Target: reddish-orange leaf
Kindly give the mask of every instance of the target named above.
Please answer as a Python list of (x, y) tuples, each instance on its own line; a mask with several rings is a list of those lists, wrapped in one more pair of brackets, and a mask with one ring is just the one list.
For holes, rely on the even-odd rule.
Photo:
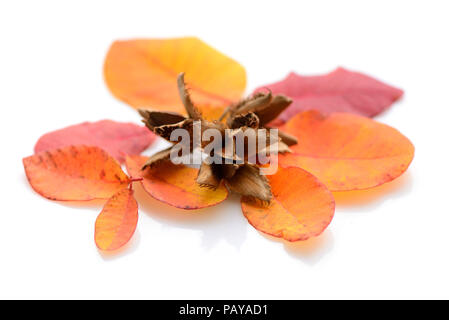
[(107, 202), (96, 220), (95, 227), (95, 241), (98, 248), (102, 250), (115, 250), (126, 244), (131, 238), (135, 231), (138, 219), (138, 206), (133, 194), (133, 189), (123, 189), (112, 196)]
[(279, 161), (282, 166), (293, 166), (302, 168), (310, 172), (323, 182), (331, 191), (342, 191), (371, 188), (397, 178), (407, 169), (414, 156), (414, 147), (408, 139), (395, 129), (365, 117), (344, 113), (336, 113), (326, 117), (315, 111), (309, 111), (297, 115), (284, 125), (281, 129), (296, 136), (298, 140), (298, 144), (291, 146), (292, 154), (280, 155)]
[(192, 100), (200, 108), (205, 107), (214, 109), (226, 106), (232, 102), (240, 99), (246, 85), (246, 74), (244, 69), (240, 64), (194, 37), (187, 38), (161, 39), (146, 39), (119, 41), (113, 43), (106, 57), (104, 68), (104, 74), (107, 85), (111, 91), (116, 97), (134, 107), (177, 112), (185, 114), (178, 92), (176, 81), (177, 75), (185, 71), (185, 80), (190, 90)]
[(79, 200), (106, 199), (110, 197), (118, 191), (128, 185), (129, 179), (123, 171), (117, 161), (101, 149), (97, 147), (77, 146), (64, 147), (64, 148), (41, 152), (29, 157), (22, 159), (28, 180), (35, 191), (43, 196), (52, 200)]
[(309, 173), (299, 168), (279, 168), (277, 173), (273, 175), (267, 176), (271, 186), (273, 197), (268, 205), (243, 197), (241, 201), (242, 210), (249, 223), (258, 230), (273, 236), (282, 238), (289, 241), (297, 241), (304, 240), (322, 233), (332, 220), (335, 208), (335, 202), (332, 194), (319, 180)]
[(71, 145), (82, 145), (97, 146), (103, 149), (119, 161), (123, 162), (126, 155), (140, 154), (144, 150), (155, 140), (156, 136), (144, 126), (139, 126), (132, 123), (125, 123), (108, 120), (103, 120), (95, 122), (86, 122), (74, 125), (45, 134), (38, 141), (35, 146), (35, 153), (46, 151)]
[(148, 158), (141, 156), (131, 156), (126, 158), (126, 166), (129, 174), (134, 178), (144, 178), (141, 182), (145, 190), (154, 198), (173, 206), (183, 209), (197, 209), (215, 205), (223, 201), (227, 198), (228, 194), (226, 187), (222, 184), (215, 190), (199, 186), (196, 182), (196, 178), (198, 173), (197, 169), (192, 168), (181, 165), (174, 165), (169, 160), (152, 169), (148, 168), (143, 171), (141, 169)]

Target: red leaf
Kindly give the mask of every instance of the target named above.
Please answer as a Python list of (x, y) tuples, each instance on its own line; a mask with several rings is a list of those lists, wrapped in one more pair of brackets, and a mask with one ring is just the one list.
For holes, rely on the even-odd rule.
[(107, 120), (102, 120), (95, 122), (86, 122), (74, 125), (45, 134), (38, 141), (35, 146), (35, 153), (46, 151), (72, 145), (85, 145), (96, 146), (102, 148), (119, 161), (123, 162), (126, 155), (132, 155), (139, 154), (143, 151), (155, 140), (156, 136), (151, 132), (147, 128), (130, 123), (124, 123)]
[(307, 110), (315, 109), (325, 114), (336, 112), (348, 112), (370, 117), (377, 115), (388, 107), (403, 95), (403, 91), (383, 83), (375, 79), (360, 73), (346, 70), (342, 68), (338, 68), (326, 75), (312, 76), (301, 76), (292, 72), (282, 81), (259, 88), (255, 91), (260, 91), (267, 88), (276, 94), (284, 94), (293, 99), (293, 104), (281, 114), (279, 119), (285, 122), (297, 113)]

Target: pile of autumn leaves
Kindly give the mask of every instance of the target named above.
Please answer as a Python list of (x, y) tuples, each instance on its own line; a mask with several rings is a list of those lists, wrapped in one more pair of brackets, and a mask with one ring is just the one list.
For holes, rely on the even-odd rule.
[[(279, 168), (276, 174), (264, 177), (270, 193), (269, 203), (253, 201), (252, 197), (242, 196), (242, 210), (249, 223), (262, 232), (291, 241), (305, 240), (322, 233), (332, 220), (335, 204), (331, 191), (345, 191), (372, 188), (395, 179), (407, 169), (414, 156), (414, 148), (410, 141), (395, 129), (370, 119), (388, 107), (402, 95), (402, 91), (364, 75), (340, 68), (326, 75), (304, 77), (291, 72), (283, 81), (262, 87), (275, 95), (290, 97), (289, 106), (276, 119), (264, 124), (265, 127), (278, 127), (288, 137), (296, 138), (296, 144), (290, 143), (288, 152), (279, 155)], [(204, 178), (197, 169), (163, 160), (142, 170), (149, 157), (139, 156), (157, 137), (144, 126), (104, 120), (93, 123), (83, 123), (45, 134), (37, 142), (34, 155), (23, 159), (26, 175), (34, 190), (48, 199), (62, 201), (86, 201), (96, 199), (108, 199), (95, 224), (95, 242), (101, 250), (115, 250), (127, 243), (134, 233), (138, 219), (138, 207), (131, 186), (138, 181), (151, 196), (167, 204), (183, 209), (197, 209), (215, 205), (225, 200), (230, 191), (242, 192), (229, 187), (230, 179), (237, 179), (244, 184), (250, 175), (243, 171), (224, 181), (221, 176), (212, 189), (196, 182)], [(195, 38), (117, 41), (109, 48), (104, 67), (104, 76), (109, 89), (119, 99), (137, 109), (147, 109), (142, 115), (172, 115), (181, 119), (189, 115), (179, 95), (176, 80), (178, 74), (184, 72), (189, 89), (191, 101), (201, 113), (201, 118), (215, 124), (226, 107), (237, 107), (247, 84), (244, 67)], [(126, 164), (128, 175), (121, 168), (122, 163)]]

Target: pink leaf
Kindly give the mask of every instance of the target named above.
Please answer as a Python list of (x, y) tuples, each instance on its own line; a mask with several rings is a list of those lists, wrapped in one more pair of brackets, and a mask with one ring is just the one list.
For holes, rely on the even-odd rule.
[(123, 162), (126, 155), (135, 155), (139, 154), (147, 148), (156, 138), (147, 128), (130, 123), (124, 123), (107, 120), (102, 120), (95, 122), (86, 122), (74, 125), (45, 134), (37, 142), (34, 149), (35, 153), (46, 151), (70, 145), (81, 145), (96, 146), (103, 149), (119, 161)]
[(258, 88), (256, 91), (260, 91), (266, 88), (270, 89), (274, 94), (284, 94), (293, 99), (293, 104), (280, 115), (280, 119), (284, 122), (300, 112), (307, 110), (314, 109), (326, 114), (334, 112), (347, 112), (372, 117), (378, 114), (387, 108), (403, 95), (403, 91), (397, 88), (390, 86), (363, 74), (346, 70), (342, 68), (337, 69), (325, 75), (313, 76), (301, 76), (292, 72), (282, 81)]

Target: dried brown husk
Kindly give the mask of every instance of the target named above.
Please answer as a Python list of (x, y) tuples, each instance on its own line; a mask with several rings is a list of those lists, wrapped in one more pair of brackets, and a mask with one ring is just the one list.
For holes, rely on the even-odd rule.
[(184, 79), (184, 73), (180, 73), (178, 76), (177, 81), (178, 89), (180, 97), (189, 117), (190, 118), (194, 120), (198, 120), (202, 119), (201, 112), (196, 108), (191, 100), (190, 95), (187, 88), (186, 87)]
[[(229, 108), (227, 112), (231, 115), (227, 119), (227, 123), (230, 128), (234, 129), (242, 127), (264, 128), (266, 124), (272, 121), (292, 103), (291, 99), (281, 94), (272, 96), (271, 92), (265, 93), (258, 92), (251, 97), (243, 100)], [(279, 131), (279, 137), (288, 146), (293, 145), (297, 143), (297, 138), (286, 133)]]
[[(139, 110), (145, 124), (149, 129), (166, 140), (170, 141), (170, 136), (175, 129), (186, 129), (192, 138), (195, 121), (201, 121), (201, 138), (204, 131), (211, 128), (219, 130), (223, 138), (222, 143), (232, 141), (240, 134), (254, 134), (257, 147), (261, 144), (260, 138), (264, 139), (266, 147), (261, 150), (255, 150), (256, 153), (268, 156), (273, 153), (291, 152), (288, 146), (297, 143), (296, 138), (283, 132), (279, 131), (278, 139), (274, 139), (270, 130), (265, 130), (265, 135), (261, 136), (257, 129), (264, 129), (266, 124), (272, 121), (291, 104), (292, 100), (282, 95), (273, 96), (271, 92), (263, 93), (257, 93), (250, 97), (230, 106), (218, 121), (207, 121), (202, 118), (201, 113), (192, 102), (189, 92), (184, 80), (184, 74), (180, 73), (177, 80), (179, 94), (188, 116), (187, 118), (177, 113), (146, 110)], [(257, 199), (268, 203), (272, 197), (271, 190), (267, 178), (261, 174), (257, 164), (249, 163), (250, 158), (255, 155), (249, 153), (248, 146), (248, 138), (244, 138), (245, 148), (243, 156), (236, 154), (235, 142), (230, 154), (225, 154), (226, 148), (213, 152), (217, 153), (211, 156), (218, 159), (217, 163), (203, 162), (200, 167), (196, 181), (201, 186), (216, 189), (224, 179), (229, 189), (246, 197)], [(154, 167), (170, 158), (171, 147), (155, 154), (145, 163), (144, 167)], [(200, 140), (203, 148), (211, 142)], [(226, 126), (221, 120), (227, 116)], [(253, 133), (246, 131), (253, 129)], [(228, 127), (231, 131), (226, 130)]]
[(271, 200), (272, 196), (271, 189), (269, 185), (268, 179), (264, 175), (260, 175), (259, 168), (258, 166), (249, 164), (245, 164), (239, 168), (231, 178), (225, 180), (227, 185), (230, 190), (237, 193), (241, 195), (256, 198), (268, 202)]
[(283, 142), (288, 146), (294, 145), (298, 143), (298, 141), (296, 137), (292, 135), (287, 133), (280, 130), (278, 130), (278, 135), (282, 142)]
[(170, 137), (173, 131), (177, 129), (183, 129), (188, 131), (191, 137), (193, 136), (193, 120), (191, 119), (186, 119), (178, 123), (166, 125), (159, 126), (154, 128), (154, 133), (168, 141), (171, 141)]
[(261, 174), (258, 165), (252, 165), (247, 163), (239, 165), (233, 164), (220, 164), (203, 162), (201, 166), (197, 177), (196, 182), (202, 186), (214, 189), (218, 187), (222, 180), (224, 180), (226, 185), (230, 190), (243, 196), (247, 196), (259, 199), (260, 200), (269, 202), (272, 197), (271, 190), (267, 178)]
[(156, 153), (149, 157), (149, 158), (145, 163), (142, 168), (142, 170), (146, 169), (148, 167), (152, 168), (160, 164), (165, 161), (169, 160), (172, 147), (170, 147), (168, 148), (163, 150)]
[(138, 112), (142, 116), (143, 120), (142, 120), (148, 128), (152, 131), (154, 131), (154, 128), (164, 125), (172, 125), (183, 121), (187, 118), (179, 114), (174, 112), (170, 112), (152, 111), (144, 109), (139, 109)]
[[(251, 128), (243, 127), (226, 132), (227, 136), (226, 142), (229, 144), (232, 140), (233, 141), (232, 145), (234, 149), (234, 154), (233, 152), (232, 158), (239, 161), (243, 161), (247, 162), (257, 154), (264, 152), (266, 153), (289, 152), (290, 150), (286, 144), (281, 141), (279, 137), (277, 137), (269, 130), (263, 130), (263, 131)], [(235, 148), (237, 139), (240, 134), (243, 138), (244, 144), (244, 156), (237, 154)], [(248, 142), (251, 140), (248, 136), (252, 136), (252, 140), (253, 138), (258, 149), (250, 150)], [(266, 146), (262, 149), (259, 149), (261, 145)], [(228, 155), (226, 156), (229, 158), (232, 156)]]
[(212, 189), (216, 189), (219, 185), (222, 179), (221, 175), (217, 172), (217, 167), (213, 164), (209, 164), (205, 162), (202, 162), (200, 169), (197, 176), (196, 181), (200, 186), (207, 187)]
[(269, 105), (256, 107), (253, 112), (258, 116), (261, 126), (263, 126), (275, 119), (292, 103), (292, 99), (289, 98), (283, 95), (275, 95), (272, 99)]
[(243, 127), (254, 128), (259, 128), (259, 120), (258, 116), (254, 113), (250, 112), (245, 114), (240, 114), (233, 116), (230, 120), (229, 126), (231, 129), (235, 129)]

